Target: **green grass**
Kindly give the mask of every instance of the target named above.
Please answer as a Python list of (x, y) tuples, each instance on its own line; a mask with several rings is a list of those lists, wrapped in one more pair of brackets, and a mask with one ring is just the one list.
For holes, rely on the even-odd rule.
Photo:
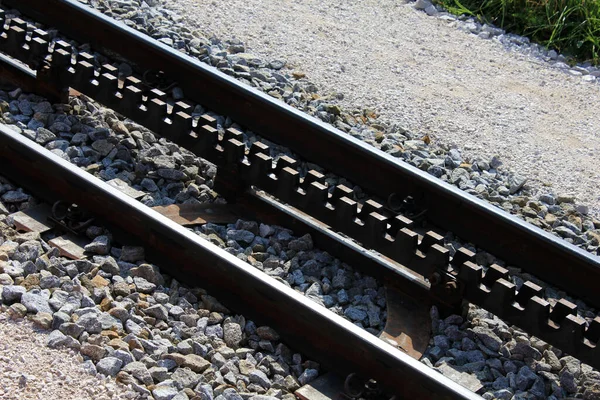
[(443, 6), (451, 12), (458, 15), (464, 14), (476, 17), (482, 22), (490, 23), (502, 28), (507, 31), (528, 37), (531, 41), (574, 58), (574, 61), (582, 62), (589, 61), (595, 64), (600, 63), (600, 0), (448, 0), (435, 0), (435, 2)]

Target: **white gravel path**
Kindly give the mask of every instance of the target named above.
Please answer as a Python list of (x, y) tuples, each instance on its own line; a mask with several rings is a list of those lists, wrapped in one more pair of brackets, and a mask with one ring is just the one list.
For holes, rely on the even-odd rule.
[(530, 185), (541, 192), (572, 193), (580, 201), (589, 205), (593, 214), (600, 215), (600, 120), (596, 108), (600, 101), (600, 85), (582, 83), (581, 77), (573, 77), (554, 69), (531, 57), (507, 52), (498, 41), (481, 39), (413, 9), (412, 5), (398, 0), (334, 0), (325, 2), (316, 0), (164, 0), (169, 6), (180, 11), (190, 23), (223, 39), (237, 37), (246, 43), (250, 52), (269, 60), (284, 58), (289, 69), (305, 72), (310, 80), (326, 91), (345, 94), (343, 104), (351, 108), (366, 107), (377, 110), (383, 120), (399, 122), (410, 131), (430, 134), (437, 143), (455, 144), (468, 157), (500, 155), (506, 166), (530, 178)]
[(115, 379), (92, 376), (83, 370), (81, 355), (73, 351), (50, 349), (46, 346), (47, 334), (35, 331), (30, 323), (23, 320), (15, 321), (9, 320), (6, 313), (0, 313), (0, 399), (9, 400), (24, 400), (28, 399), (45, 400), (54, 400), (58, 399), (71, 400), (103, 400), (135, 398), (137, 394), (120, 384), (115, 383)]

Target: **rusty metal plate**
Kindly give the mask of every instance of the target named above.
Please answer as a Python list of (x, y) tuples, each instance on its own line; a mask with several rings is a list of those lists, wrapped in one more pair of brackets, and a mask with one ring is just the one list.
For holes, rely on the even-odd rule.
[(51, 207), (46, 204), (42, 204), (35, 207), (30, 208), (25, 211), (20, 211), (11, 215), (15, 226), (18, 231), (43, 233), (48, 231), (53, 228), (52, 224), (48, 221), (48, 218), (51, 214)]
[(156, 211), (177, 223), (184, 226), (198, 225), (202, 225), (208, 222), (213, 223), (235, 223), (239, 217), (234, 206), (226, 204), (175, 204), (167, 206), (161, 206), (151, 207)]
[(429, 314), (431, 304), (421, 299), (416, 300), (406, 294), (399, 289), (389, 285), (386, 288), (387, 312), (387, 322), (384, 330), (379, 337), (388, 343), (396, 346), (415, 359), (419, 360), (427, 347), (431, 333), (431, 324)]
[(75, 260), (81, 259), (85, 257), (84, 251), (85, 253), (84, 247), (87, 243), (86, 239), (70, 234), (66, 234), (52, 239), (48, 242), (50, 246), (55, 247), (59, 249), (60, 255), (70, 259)]
[(347, 400), (347, 397), (343, 396), (344, 384), (344, 379), (333, 373), (329, 372), (319, 377), (313, 381), (295, 391), (295, 395), (301, 400)]

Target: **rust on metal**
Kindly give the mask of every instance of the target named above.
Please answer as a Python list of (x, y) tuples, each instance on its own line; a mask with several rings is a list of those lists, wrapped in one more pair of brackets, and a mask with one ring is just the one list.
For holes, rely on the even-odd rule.
[(390, 344), (394, 345), (415, 359), (420, 359), (427, 347), (431, 332), (431, 324), (429, 316), (429, 312), (431, 304), (425, 301), (415, 299), (409, 296), (394, 286), (386, 285), (387, 320), (385, 328), (380, 337)]
[(174, 204), (167, 206), (161, 206), (151, 207), (156, 211), (175, 222), (183, 226), (202, 225), (208, 223), (218, 223), (223, 224), (236, 222), (240, 215), (235, 210), (235, 206), (219, 204)]
[(49, 205), (45, 204), (42, 204), (23, 211), (17, 212), (11, 215), (15, 226), (18, 231), (43, 233), (51, 230), (53, 226), (49, 223), (48, 218), (51, 214), (51, 209)]
[(53, 238), (48, 243), (49, 245), (58, 249), (60, 253), (60, 255), (73, 260), (77, 260), (81, 259), (85, 257), (85, 252), (84, 247), (86, 243), (86, 240), (80, 237), (70, 234), (65, 234), (65, 235)]

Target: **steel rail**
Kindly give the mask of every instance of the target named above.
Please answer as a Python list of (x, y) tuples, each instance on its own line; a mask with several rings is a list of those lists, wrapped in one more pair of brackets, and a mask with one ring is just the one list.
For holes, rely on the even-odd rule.
[[(308, 207), (302, 199), (290, 197), (289, 181), (283, 175), (276, 181), (268, 177), (262, 167), (271, 165), (266, 146), (251, 147), (248, 159), (239, 164), (226, 161), (237, 159), (244, 145), (233, 138), (242, 134), (228, 130), (233, 139), (223, 139), (213, 152), (202, 151), (191, 145), (198, 153), (219, 166), (215, 187), (219, 193), (228, 192), (247, 218), (282, 225), (292, 229), (298, 234), (310, 233), (315, 244), (361, 271), (385, 282), (388, 287), (392, 285), (422, 304), (434, 303), (445, 312), (450, 312), (460, 304), (461, 296), (487, 309), (508, 322), (516, 324), (530, 333), (594, 366), (600, 365), (600, 354), (596, 345), (600, 338), (600, 317), (588, 324), (584, 319), (576, 316), (576, 305), (562, 299), (553, 306), (543, 300), (543, 289), (532, 282), (524, 282), (519, 291), (509, 280), (508, 271), (496, 265), (490, 267), (483, 276), (481, 267), (473, 263), (475, 254), (466, 249), (459, 249), (450, 262), (454, 280), (443, 282), (441, 274), (435, 284), (425, 282), (423, 275), (433, 277), (447, 268), (446, 249), (437, 246), (438, 236), (426, 234), (419, 245), (422, 252), (428, 245), (427, 256), (411, 258), (410, 253), (416, 255), (416, 243), (397, 238), (400, 242), (396, 255), (408, 262), (406, 266), (360, 246), (331, 229), (325, 222), (323, 211), (338, 214), (335, 209), (322, 208), (322, 203), (311, 189), (324, 190), (323, 186), (313, 182), (304, 188), (317, 207)], [(44, 73), (57, 77), (58, 87), (73, 87), (113, 108), (137, 119), (151, 129), (168, 136), (177, 143), (185, 145), (186, 141), (181, 139), (189, 131), (189, 127), (178, 134), (177, 113), (172, 124), (152, 124), (159, 110), (154, 110), (150, 118), (138, 116), (117, 97), (112, 95), (115, 89), (109, 82), (98, 86), (86, 83), (86, 79), (70, 79), (66, 75), (78, 74), (84, 64), (78, 63), (73, 73), (60, 67)], [(241, 175), (281, 198), (276, 199), (241, 182), (236, 167), (244, 169)], [(366, 230), (359, 241), (370, 240), (378, 233), (376, 229)], [(341, 222), (349, 221), (343, 210), (343, 201), (336, 204), (340, 209)], [(403, 229), (404, 238), (413, 238), (416, 233)], [(304, 208), (309, 214), (287, 204), (281, 204), (281, 200)], [(25, 53), (12, 53), (23, 59), (30, 59)], [(17, 47), (0, 41), (0, 48)], [(436, 273), (427, 272), (429, 267), (440, 268)], [(207, 125), (205, 133), (215, 132), (213, 127)], [(29, 82), (32, 73), (21, 78)], [(329, 221), (339, 228), (343, 228), (335, 221)], [(71, 58), (66, 51), (62, 58)], [(225, 149), (221, 155), (217, 148)]]
[(324, 366), (342, 372), (358, 372), (376, 379), (386, 388), (404, 398), (435, 399), (476, 399), (480, 397), (319, 305), (193, 233), (57, 156), (0, 124), (0, 167), (3, 174), (36, 195), (48, 201), (65, 200), (79, 205), (90, 211), (130, 241), (138, 242), (146, 248), (149, 261), (162, 262), (164, 272), (187, 284), (208, 287), (230, 308), (276, 328), (286, 341), (309, 356), (320, 361)]
[(45, 97), (49, 100), (57, 102), (66, 100), (68, 97), (68, 92), (59, 90), (51, 84), (37, 78), (36, 73), (26, 66), (22, 65), (17, 61), (0, 53), (0, 80), (7, 83), (11, 83), (15, 84), (25, 91), (35, 93)]
[(350, 180), (384, 199), (394, 193), (402, 197), (409, 195), (416, 199), (420, 205), (428, 210), (427, 220), (442, 229), (449, 230), (511, 264), (516, 265), (542, 279), (579, 297), (594, 306), (600, 307), (597, 285), (600, 280), (600, 259), (495, 207), (427, 174), (328, 125), (237, 81), (213, 68), (162, 44), (73, 0), (4, 0), (5, 3), (46, 24), (57, 28), (62, 32), (81, 42), (86, 42), (108, 54), (119, 54), (134, 64), (134, 68), (142, 72), (147, 69), (163, 71), (183, 88), (188, 98), (226, 115), (268, 139), (292, 149), (306, 159)]

